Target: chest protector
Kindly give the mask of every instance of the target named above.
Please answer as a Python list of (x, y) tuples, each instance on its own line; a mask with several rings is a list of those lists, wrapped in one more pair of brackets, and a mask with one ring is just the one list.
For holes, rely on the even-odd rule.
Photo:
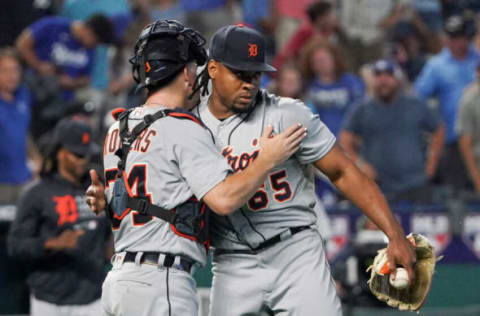
[(127, 176), (125, 170), (126, 162), (129, 151), (132, 144), (140, 134), (154, 122), (159, 119), (169, 116), (181, 119), (189, 119), (201, 124), (193, 115), (181, 111), (167, 110), (161, 110), (151, 115), (146, 115), (140, 123), (130, 132), (128, 128), (128, 116), (132, 110), (126, 110), (117, 115), (119, 122), (119, 133), (122, 145), (115, 153), (120, 159), (118, 163), (118, 170), (117, 177), (113, 186), (112, 199), (107, 208), (108, 215), (112, 220), (117, 219), (121, 219), (133, 209), (143, 215), (156, 217), (169, 223), (173, 231), (180, 236), (204, 244), (208, 251), (209, 243), (209, 233), (208, 233), (210, 210), (206, 204), (200, 201), (194, 196), (183, 203), (170, 210), (165, 209), (159, 206), (153, 204), (145, 197), (134, 197), (129, 187)]

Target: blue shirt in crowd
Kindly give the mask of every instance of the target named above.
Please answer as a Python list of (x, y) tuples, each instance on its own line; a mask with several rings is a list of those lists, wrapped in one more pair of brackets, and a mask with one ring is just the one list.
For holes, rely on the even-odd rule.
[[(66, 0), (62, 6), (61, 16), (62, 16), (72, 20), (84, 20), (95, 14), (100, 13), (105, 15), (111, 17), (114, 24), (116, 34), (118, 39), (122, 36), (125, 29), (133, 18), (131, 14), (130, 7), (127, 0)], [(95, 50), (95, 55), (92, 73), (92, 86), (99, 89), (103, 89), (108, 87), (109, 80), (108, 47), (107, 45), (98, 45)]]
[(440, 124), (440, 119), (437, 113), (429, 108), (425, 103), (416, 98), (400, 94), (391, 104), (385, 104), (375, 99), (370, 99), (352, 109), (345, 121), (344, 129), (360, 137), (362, 141), (361, 156), (376, 169), (378, 176), (378, 183), (385, 193), (400, 193), (426, 185), (425, 166), (425, 152), (426, 144), (424, 138), (424, 133), (434, 131)]
[(210, 10), (218, 8), (222, 6), (225, 6), (227, 1), (225, 0), (180, 0), (182, 5), (185, 10), (189, 12), (206, 10)]
[(0, 183), (7, 184), (21, 184), (30, 179), (31, 174), (26, 164), (27, 159), (26, 152), (26, 141), (29, 127), (31, 112), (31, 101), (30, 94), (27, 88), (22, 86), (16, 91), (14, 100), (10, 102), (5, 100), (0, 96), (0, 139), (2, 140), (0, 143)]
[(352, 74), (342, 74), (339, 80), (331, 84), (324, 84), (317, 80), (312, 81), (307, 88), (306, 94), (307, 106), (311, 109), (313, 113), (318, 114), (320, 118), (337, 137), (345, 115), (353, 105), (364, 98), (365, 91), (365, 87), (363, 83), (359, 78)]
[(479, 54), (471, 47), (466, 58), (462, 61), (454, 58), (449, 50), (445, 49), (440, 53), (432, 57), (425, 66), (415, 82), (414, 87), (419, 97), (423, 99), (427, 99), (434, 96), (439, 99), (440, 111), (446, 126), (446, 138), (447, 144), (451, 144), (457, 141), (458, 136), (454, 130), (459, 104), (464, 88), (474, 81), (476, 66), (480, 60)]
[[(36, 54), (40, 60), (51, 62), (57, 66), (62, 72), (74, 78), (82, 76), (89, 76), (91, 71), (94, 51), (93, 49), (85, 48), (79, 41), (75, 39), (70, 29), (72, 21), (68, 19), (59, 17), (46, 17), (36, 22), (29, 27), (34, 40), (34, 48)], [(66, 91), (65, 98), (69, 99), (73, 96), (71, 91)]]
[(259, 23), (261, 20), (266, 19), (270, 16), (271, 11), (270, 4), (268, 0), (243, 0), (242, 2), (243, 22), (247, 25), (259, 31), (263, 31), (261, 26)]

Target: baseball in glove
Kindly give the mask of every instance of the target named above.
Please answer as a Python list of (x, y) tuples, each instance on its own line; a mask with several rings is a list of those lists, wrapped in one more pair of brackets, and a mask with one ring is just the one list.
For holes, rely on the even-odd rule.
[(371, 291), (378, 299), (385, 302), (389, 305), (400, 310), (407, 310), (416, 311), (420, 309), (425, 302), (430, 289), (436, 263), (440, 258), (435, 258), (434, 250), (427, 238), (419, 234), (411, 233), (407, 237), (414, 246), (417, 259), (414, 269), (415, 275), (415, 279), (410, 285), (403, 289), (398, 289), (392, 286), (389, 281), (389, 273), (386, 248), (379, 250), (377, 255), (374, 260), (373, 264), (366, 270), (372, 272), (368, 284)]

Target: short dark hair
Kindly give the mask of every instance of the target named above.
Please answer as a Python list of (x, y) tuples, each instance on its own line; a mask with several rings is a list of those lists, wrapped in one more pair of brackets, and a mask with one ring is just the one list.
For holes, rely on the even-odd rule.
[(86, 26), (92, 29), (100, 43), (110, 44), (116, 42), (116, 37), (113, 23), (109, 18), (104, 15), (100, 14), (96, 14), (88, 18), (85, 22)]
[(324, 1), (320, 1), (312, 3), (308, 6), (307, 10), (307, 14), (309, 18), (312, 23), (319, 17), (323, 16), (331, 11), (332, 7), (331, 3)]
[(18, 53), (15, 48), (7, 46), (3, 47), (0, 47), (0, 59), (4, 58), (5, 57), (9, 57), (15, 59), (20, 63), (20, 58)]

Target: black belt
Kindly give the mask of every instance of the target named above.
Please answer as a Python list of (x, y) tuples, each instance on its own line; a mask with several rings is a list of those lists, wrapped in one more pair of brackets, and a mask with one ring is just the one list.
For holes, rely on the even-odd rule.
[[(259, 244), (256, 248), (250, 249), (215, 249), (214, 253), (215, 255), (228, 254), (255, 254), (264, 249), (272, 246), (281, 241), (285, 239), (282, 233), (271, 238)], [(290, 233), (290, 237), (300, 232), (311, 228), (311, 226), (299, 226), (295, 227), (289, 228)]]
[[(165, 257), (163, 263), (159, 263), (165, 267), (172, 267), (190, 273), (195, 262), (189, 259), (180, 256), (180, 260), (179, 264), (175, 264), (175, 259), (177, 256), (171, 254), (167, 254), (156, 252), (143, 252), (143, 253), (140, 259), (140, 263), (145, 263), (155, 265), (159, 264), (158, 260), (160, 255), (164, 255)], [(125, 257), (123, 262), (135, 262), (137, 254), (136, 252), (126, 252)]]

